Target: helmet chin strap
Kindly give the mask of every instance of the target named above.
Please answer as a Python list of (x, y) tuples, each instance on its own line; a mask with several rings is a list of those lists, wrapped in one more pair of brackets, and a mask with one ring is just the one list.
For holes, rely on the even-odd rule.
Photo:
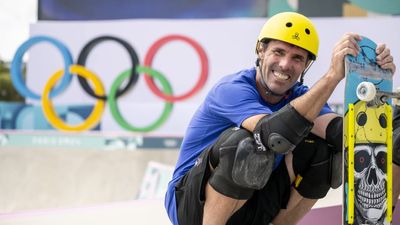
[(313, 59), (304, 71), (303, 71), (300, 77), (300, 79), (299, 84), (302, 85), (304, 81), (304, 77), (305, 73), (309, 70), (311, 66), (314, 62), (314, 61)]

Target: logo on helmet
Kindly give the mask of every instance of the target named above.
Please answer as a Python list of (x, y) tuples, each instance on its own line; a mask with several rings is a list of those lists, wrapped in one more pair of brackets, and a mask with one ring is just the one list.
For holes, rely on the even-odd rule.
[(297, 31), (293, 36), (292, 34), (292, 38), (297, 40), (298, 42), (300, 39), (299, 34)]

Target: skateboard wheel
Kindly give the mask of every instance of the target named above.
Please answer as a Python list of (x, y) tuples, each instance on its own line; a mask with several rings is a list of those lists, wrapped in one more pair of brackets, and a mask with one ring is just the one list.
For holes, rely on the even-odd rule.
[(359, 100), (364, 101), (370, 101), (374, 99), (376, 95), (376, 89), (374, 84), (370, 82), (362, 82), (357, 86), (357, 90), (356, 93)]

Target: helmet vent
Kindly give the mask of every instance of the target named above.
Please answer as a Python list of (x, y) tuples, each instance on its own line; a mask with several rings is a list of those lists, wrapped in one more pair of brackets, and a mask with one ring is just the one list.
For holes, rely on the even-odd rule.
[(310, 33), (310, 31), (307, 27), (305, 30), (305, 33), (309, 35)]
[(289, 23), (286, 23), (286, 27), (292, 27), (292, 23), (291, 22), (287, 22)]

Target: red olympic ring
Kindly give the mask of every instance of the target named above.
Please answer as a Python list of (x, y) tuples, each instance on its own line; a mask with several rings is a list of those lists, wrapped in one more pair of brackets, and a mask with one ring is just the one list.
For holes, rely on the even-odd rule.
[(195, 49), (200, 58), (201, 66), (200, 76), (195, 86), (190, 90), (186, 93), (176, 96), (163, 93), (156, 85), (152, 77), (146, 74), (145, 79), (146, 83), (154, 94), (168, 102), (174, 102), (183, 100), (190, 97), (200, 90), (205, 84), (208, 76), (208, 59), (206, 54), (202, 47), (198, 43), (192, 39), (181, 35), (170, 35), (160, 39), (153, 44), (146, 55), (144, 61), (144, 66), (151, 67), (154, 57), (156, 53), (162, 46), (171, 41), (175, 41), (179, 40), (187, 43)]

